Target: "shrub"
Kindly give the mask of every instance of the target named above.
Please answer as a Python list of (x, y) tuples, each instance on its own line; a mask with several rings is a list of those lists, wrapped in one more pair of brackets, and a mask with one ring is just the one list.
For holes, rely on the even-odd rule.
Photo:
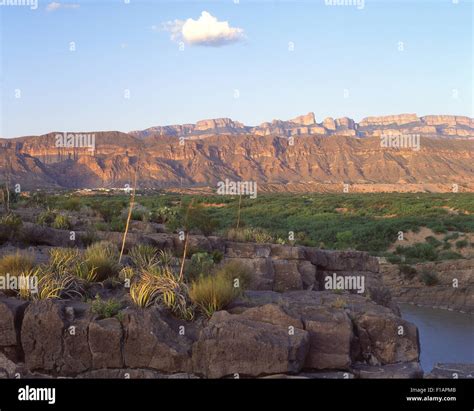
[(426, 242), (434, 247), (438, 247), (442, 245), (442, 242), (438, 240), (434, 237), (433, 236), (429, 236), (425, 238), (425, 240)]
[(22, 221), (20, 217), (19, 216), (12, 213), (10, 213), (5, 215), (0, 218), (0, 227), (4, 227), (5, 231), (17, 232), (22, 225)]
[(443, 243), (443, 247), (441, 247), (445, 250), (447, 250), (451, 248), (452, 247), (451, 243), (450, 243), (446, 241)]
[(402, 263), (402, 258), (398, 255), (391, 254), (386, 257), (388, 262), (390, 262), (392, 264), (398, 264)]
[(196, 304), (200, 309), (204, 313), (209, 317), (216, 311), (223, 309), (239, 295), (238, 289), (234, 287), (232, 280), (221, 274), (217, 273), (214, 275), (200, 277), (199, 279), (192, 283), (189, 294), (192, 302)]
[(443, 251), (439, 253), (438, 259), (441, 260), (449, 260), (462, 259), (463, 257), (462, 255), (456, 252), (452, 251)]
[(238, 278), (238, 288), (242, 291), (247, 288), (250, 284), (252, 276), (252, 273), (250, 269), (239, 261), (230, 260), (225, 263), (217, 270), (216, 275), (221, 276), (225, 278), (234, 284), (237, 284), (235, 282)]
[(343, 232), (338, 232), (336, 235), (336, 247), (339, 249), (346, 249), (350, 247), (353, 242), (353, 232), (351, 231), (341, 231)]
[(211, 271), (214, 266), (215, 262), (211, 255), (205, 252), (199, 252), (193, 254), (189, 262), (185, 268), (185, 275), (189, 280), (193, 281), (203, 275), (208, 275)]
[(100, 241), (89, 246), (84, 253), (85, 268), (89, 271), (95, 268), (96, 272), (96, 277), (97, 281), (103, 281), (118, 274), (120, 267), (118, 263), (118, 252), (116, 247), (114, 244), (107, 241)]
[(110, 223), (115, 218), (119, 217), (121, 212), (121, 208), (107, 202), (102, 202), (98, 203), (92, 203), (91, 207), (99, 216), (103, 218), (104, 221)]
[(80, 211), (82, 206), (80, 199), (76, 197), (72, 197), (68, 199), (67, 199), (64, 204), (62, 208), (66, 210), (73, 211)]
[(405, 279), (407, 279), (412, 280), (417, 274), (417, 270), (413, 267), (409, 265), (401, 264), (399, 267), (400, 274), (402, 274)]
[(200, 231), (203, 235), (207, 236), (212, 234), (218, 226), (217, 222), (207, 213), (205, 209), (201, 204), (197, 204), (192, 206), (185, 211), (183, 209), (183, 214), (186, 215), (187, 213), (187, 227), (186, 227), (189, 231), (196, 230)]
[(126, 223), (123, 219), (119, 217), (114, 217), (107, 225), (107, 229), (108, 231), (117, 232), (124, 232), (126, 227)]
[(431, 286), (435, 285), (439, 283), (439, 279), (436, 273), (431, 271), (425, 270), (423, 270), (420, 276), (421, 281), (427, 286)]
[(150, 219), (153, 222), (164, 224), (166, 224), (175, 220), (176, 220), (178, 213), (176, 209), (174, 209), (164, 206), (166, 207), (161, 207), (156, 210), (151, 214)]
[(53, 228), (67, 230), (71, 228), (71, 224), (68, 217), (65, 215), (61, 214), (57, 214), (54, 219), (54, 220), (51, 225)]
[(256, 243), (272, 243), (273, 241), (273, 237), (268, 233), (262, 229), (257, 229), (255, 230), (254, 231), (254, 239)]
[(215, 264), (219, 264), (222, 260), (224, 256), (224, 255), (221, 251), (217, 250), (214, 250), (211, 254), (214, 262)]
[(230, 228), (227, 232), (226, 236), (228, 240), (239, 242), (246, 242), (269, 243), (273, 243), (273, 237), (267, 232), (263, 229), (259, 228), (243, 227), (241, 228)]
[(460, 249), (463, 248), (467, 247), (469, 243), (466, 239), (462, 239), (464, 240), (460, 240), (455, 243), (456, 248)]
[(151, 245), (143, 244), (139, 244), (132, 247), (128, 254), (131, 259), (133, 264), (139, 269), (144, 269), (151, 268), (157, 265), (159, 261), (157, 254), (157, 249)]
[(0, 243), (10, 240), (15, 237), (15, 235), (19, 232), (22, 225), (22, 221), (20, 217), (11, 213), (5, 215), (0, 218)]
[(98, 315), (99, 319), (110, 318), (118, 316), (122, 308), (121, 302), (113, 298), (106, 300), (102, 300), (98, 294), (95, 298), (91, 304), (91, 310), (94, 314)]
[(88, 246), (92, 245), (94, 243), (99, 241), (99, 237), (98, 237), (96, 232), (95, 231), (92, 227), (88, 227), (85, 232), (86, 233), (81, 234), (80, 238), (82, 242), (83, 245), (87, 247)]
[(133, 210), (131, 214), (131, 220), (147, 222), (149, 221), (149, 212), (146, 211), (141, 209), (137, 209), (139, 210)]
[(416, 260), (425, 261), (435, 261), (438, 257), (438, 252), (435, 247), (431, 244), (425, 243), (417, 243), (412, 246), (404, 247), (399, 245), (396, 250), (397, 254), (401, 254), (406, 256), (408, 258)]
[(47, 226), (51, 226), (55, 220), (56, 216), (56, 212), (48, 208), (45, 211), (41, 212), (37, 219), (37, 223), (40, 225)]
[(443, 240), (445, 241), (454, 240), (459, 238), (459, 232), (454, 232), (450, 234), (448, 234), (446, 235)]

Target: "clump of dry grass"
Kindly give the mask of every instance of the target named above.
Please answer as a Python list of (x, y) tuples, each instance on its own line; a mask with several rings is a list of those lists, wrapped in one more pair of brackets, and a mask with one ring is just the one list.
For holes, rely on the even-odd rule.
[(193, 282), (190, 288), (190, 300), (194, 303), (209, 317), (216, 311), (223, 309), (239, 295), (238, 290), (234, 287), (233, 282), (223, 275), (216, 274), (214, 275), (204, 276)]

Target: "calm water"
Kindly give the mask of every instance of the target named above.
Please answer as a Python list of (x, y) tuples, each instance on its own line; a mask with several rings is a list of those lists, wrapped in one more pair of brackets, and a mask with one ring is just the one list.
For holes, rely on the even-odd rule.
[(458, 313), (445, 310), (423, 307), (419, 307), (407, 304), (399, 304), (403, 318), (415, 324), (418, 328), (420, 336), (421, 354), (421, 365), (426, 374), (431, 371), (435, 363), (442, 362), (474, 363), (474, 315)]

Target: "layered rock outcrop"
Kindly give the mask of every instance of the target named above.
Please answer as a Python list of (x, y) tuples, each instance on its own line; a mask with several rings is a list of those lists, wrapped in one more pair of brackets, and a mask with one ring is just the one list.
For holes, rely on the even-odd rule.
[[(181, 375), (208, 378), (220, 378), (229, 376), (256, 377), (277, 374), (295, 374), (325, 370), (342, 370), (353, 372), (357, 364), (382, 365), (418, 362), (419, 346), (416, 328), (389, 310), (357, 295), (344, 294), (345, 306), (336, 303), (341, 297), (330, 292), (300, 291), (281, 293), (270, 291), (249, 291), (225, 311), (218, 311), (208, 320), (188, 323), (177, 320), (158, 308), (143, 310), (128, 307), (120, 318), (98, 319), (86, 304), (72, 301), (37, 301), (28, 304), (18, 324), (1, 319), (0, 324), (7, 333), (21, 335), (19, 339), (2, 341), (0, 348), (8, 375), (19, 372), (24, 376), (45, 375), (75, 377), (105, 374), (119, 377), (130, 371), (146, 377), (145, 369), (150, 373), (149, 377)], [(13, 360), (4, 353), (14, 346), (22, 354)], [(0, 310), (12, 306), (12, 298), (0, 297)], [(406, 331), (400, 334), (400, 327)]]
[[(27, 302), (0, 295), (0, 376), (11, 378), (16, 374), (22, 377), (135, 378), (172, 378), (279, 377), (300, 376), (304, 378), (363, 378), (369, 375), (366, 367), (378, 367), (387, 373), (391, 364), (391, 376), (418, 377), (419, 341), (416, 327), (401, 318), (380, 280), (377, 260), (364, 253), (328, 251), (306, 247), (229, 242), (212, 237), (190, 236), (191, 248), (222, 251), (226, 260), (238, 260), (252, 268), (253, 282), (246, 293), (209, 319), (201, 317), (191, 322), (179, 320), (162, 308), (137, 309), (124, 292), (120, 297), (124, 307), (120, 316), (102, 319), (94, 314), (89, 304), (74, 300), (44, 300)], [(343, 278), (347, 275), (364, 276), (368, 287), (360, 293), (356, 290), (327, 289), (325, 285), (326, 272)], [(152, 234), (135, 240), (178, 250), (183, 244), (172, 234)]]

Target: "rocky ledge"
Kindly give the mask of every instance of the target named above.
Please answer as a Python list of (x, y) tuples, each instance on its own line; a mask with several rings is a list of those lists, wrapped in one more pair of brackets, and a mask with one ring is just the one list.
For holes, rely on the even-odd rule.
[(420, 349), (417, 328), (394, 313), (390, 309), (374, 303), (369, 298), (348, 293), (340, 294), (324, 291), (303, 290), (278, 293), (273, 291), (248, 291), (224, 311), (217, 311), (210, 319), (187, 322), (178, 320), (158, 307), (144, 310), (127, 307), (119, 318), (98, 319), (91, 311), (88, 304), (75, 301), (50, 301), (23, 302), (13, 298), (0, 297), (0, 374), (5, 377), (18, 377), (157, 378), (186, 378), (265, 377), (270, 376), (316, 378), (364, 378), (383, 374), (403, 378), (420, 377), (423, 373), (418, 363)]

